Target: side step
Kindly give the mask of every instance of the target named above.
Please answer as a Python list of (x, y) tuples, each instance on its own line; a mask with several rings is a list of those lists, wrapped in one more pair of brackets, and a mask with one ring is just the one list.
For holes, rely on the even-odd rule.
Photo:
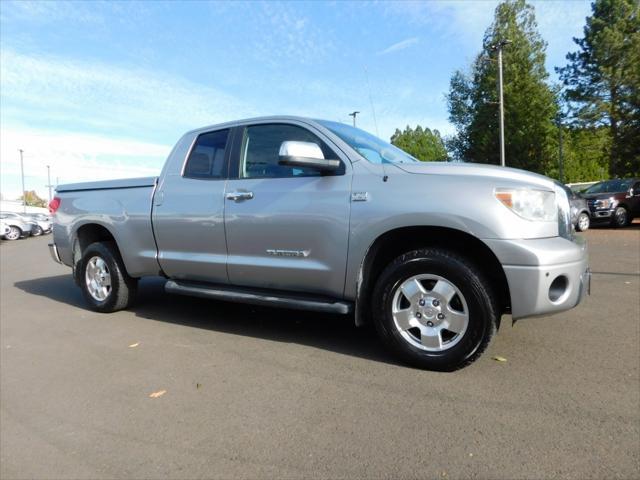
[(347, 314), (351, 312), (353, 307), (352, 303), (333, 299), (326, 297), (317, 297), (308, 295), (286, 292), (276, 292), (265, 290), (207, 284), (202, 283), (168, 280), (165, 286), (165, 292), (241, 303), (287, 308), (299, 310), (306, 310), (342, 314)]

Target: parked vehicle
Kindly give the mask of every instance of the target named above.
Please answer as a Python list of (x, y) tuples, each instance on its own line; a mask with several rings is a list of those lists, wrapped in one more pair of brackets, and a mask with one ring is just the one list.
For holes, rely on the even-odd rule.
[(11, 229), (9, 225), (2, 220), (0, 220), (0, 238), (5, 238), (5, 236), (11, 232)]
[(590, 223), (590, 212), (586, 201), (580, 193), (574, 191), (567, 186), (563, 185), (563, 187), (569, 199), (571, 215), (571, 222), (576, 231), (583, 232), (589, 229)]
[(600, 182), (593, 185), (583, 192), (583, 196), (587, 201), (593, 222), (608, 222), (615, 227), (623, 227), (629, 225), (632, 221), (634, 217), (640, 216), (640, 178), (629, 178), (627, 179), (616, 179)]
[(36, 225), (35, 223), (27, 219), (21, 215), (13, 212), (0, 212), (0, 219), (9, 225), (11, 231), (5, 235), (5, 240), (18, 240), (16, 239), (27, 237), (31, 235)]
[(59, 186), (50, 207), (54, 220), (54, 242), (49, 246), (54, 260), (72, 267), (74, 277), (90, 307), (104, 313), (127, 308), (134, 300), (138, 278), (149, 275), (164, 275), (168, 292), (222, 300), (346, 314), (353, 312), (357, 326), (372, 320), (385, 344), (407, 362), (425, 368), (448, 371), (471, 363), (485, 350), (503, 314), (508, 313), (515, 319), (573, 309), (588, 291), (590, 282), (586, 243), (573, 234), (566, 191), (546, 177), (514, 169), (475, 164), (419, 162), (401, 150), (361, 130), (339, 123), (292, 117), (271, 117), (233, 122), (194, 130), (181, 137), (166, 161), (160, 177), (95, 182)]
[(52, 229), (52, 222), (50, 217), (46, 215), (38, 213), (33, 214), (26, 214), (25, 217), (26, 217), (36, 224), (32, 232), (32, 236), (39, 236), (39, 235), (51, 233)]

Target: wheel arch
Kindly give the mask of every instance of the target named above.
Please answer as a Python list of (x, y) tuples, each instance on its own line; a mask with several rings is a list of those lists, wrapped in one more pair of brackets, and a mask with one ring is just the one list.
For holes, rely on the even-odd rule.
[(470, 234), (454, 228), (434, 226), (408, 226), (392, 229), (382, 234), (375, 239), (368, 249), (358, 272), (357, 289), (355, 305), (355, 321), (357, 326), (365, 324), (370, 316), (370, 299), (376, 280), (388, 264), (403, 253), (420, 248), (433, 247), (438, 247), (452, 251), (464, 256), (484, 272), (495, 289), (495, 294), (499, 303), (498, 308), (500, 313), (507, 313), (511, 310), (509, 286), (502, 266), (492, 250), (481, 240)]
[(77, 271), (79, 270), (76, 268), (80, 260), (85, 249), (93, 243), (109, 241), (114, 243), (118, 253), (122, 259), (121, 251), (115, 236), (108, 227), (102, 224), (94, 222), (89, 222), (81, 225), (76, 228), (72, 237), (72, 264), (74, 278), (77, 284), (78, 280)]

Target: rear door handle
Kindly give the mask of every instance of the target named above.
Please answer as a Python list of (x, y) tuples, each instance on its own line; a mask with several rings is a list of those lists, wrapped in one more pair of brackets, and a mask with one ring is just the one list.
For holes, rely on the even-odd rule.
[(229, 192), (225, 194), (226, 199), (235, 201), (246, 200), (252, 199), (254, 196), (253, 192), (241, 191), (237, 191), (233, 192)]

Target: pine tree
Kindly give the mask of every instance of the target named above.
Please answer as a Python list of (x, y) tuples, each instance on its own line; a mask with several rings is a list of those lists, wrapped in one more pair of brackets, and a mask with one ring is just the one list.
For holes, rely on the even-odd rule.
[(609, 161), (609, 173), (614, 176), (640, 175), (640, 3), (636, 0), (596, 0), (592, 5), (592, 14), (587, 20), (583, 38), (573, 39), (580, 49), (567, 55), (568, 65), (557, 70), (565, 86), (565, 97), (578, 125), (591, 127), (608, 126), (610, 138)]
[(469, 74), (460, 71), (455, 72), (451, 80), (448, 101), (450, 120), (457, 128), (457, 134), (448, 144), (458, 159), (475, 162), (499, 164), (499, 131), (497, 81), (498, 69), (493, 45), (504, 40), (511, 42), (503, 49), (503, 63), (506, 165), (543, 173), (556, 172), (557, 155), (556, 150), (556, 127), (553, 121), (558, 111), (554, 93), (547, 84), (548, 74), (545, 67), (545, 54), (546, 44), (538, 33), (533, 7), (520, 0), (508, 0), (498, 5), (495, 11), (494, 21), (485, 33), (482, 51), (475, 60)]

